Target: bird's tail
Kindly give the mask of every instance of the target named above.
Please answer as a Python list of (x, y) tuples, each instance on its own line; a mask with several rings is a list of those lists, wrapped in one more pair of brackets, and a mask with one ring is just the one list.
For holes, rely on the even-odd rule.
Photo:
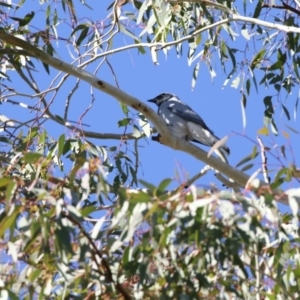
[[(224, 162), (228, 164), (227, 156), (229, 153), (229, 151), (224, 150), (223, 148), (221, 149), (215, 149), (214, 151), (217, 156)], [(229, 150), (229, 148), (225, 147), (226, 148)], [(225, 151), (227, 152), (225, 153), (224, 153)]]
[(219, 148), (228, 155), (230, 154), (230, 149), (226, 146), (225, 145)]

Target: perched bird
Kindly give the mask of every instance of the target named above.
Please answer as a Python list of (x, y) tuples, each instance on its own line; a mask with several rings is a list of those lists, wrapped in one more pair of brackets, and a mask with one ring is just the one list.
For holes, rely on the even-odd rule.
[[(213, 132), (205, 123), (201, 117), (190, 107), (186, 104), (180, 101), (178, 97), (172, 94), (168, 93), (163, 93), (152, 99), (147, 101), (154, 103), (158, 106), (158, 115), (162, 117), (165, 122), (174, 135), (178, 137), (183, 138), (188, 141), (196, 142), (211, 147), (220, 140)], [(229, 155), (230, 151), (228, 147), (224, 145), (220, 146), (215, 152), (223, 161), (227, 161), (224, 154)]]

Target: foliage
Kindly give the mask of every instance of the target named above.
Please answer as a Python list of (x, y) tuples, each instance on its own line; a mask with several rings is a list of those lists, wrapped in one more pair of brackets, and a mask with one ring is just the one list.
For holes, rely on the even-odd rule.
[[(25, 0), (16, 5), (9, 2), (1, 2), (1, 92), (0, 104), (4, 107), (17, 105), (29, 112), (22, 120), (17, 119), (12, 109), (9, 116), (0, 114), (0, 213), (1, 263), (0, 288), (1, 299), (248, 299), (298, 299), (300, 287), (299, 232), (298, 209), (300, 189), (287, 187), (284, 183), (299, 184), (299, 171), (293, 156), (290, 163), (282, 163), (281, 158), (289, 159), (285, 146), (281, 146), (276, 156), (282, 166), (270, 183), (266, 160), (262, 164), (264, 179), (270, 185), (255, 189), (197, 189), (193, 184), (199, 176), (175, 188), (170, 187), (172, 180), (166, 179), (156, 186), (139, 179), (139, 162), (138, 143), (153, 132), (145, 116), (129, 108), (124, 102), (120, 103), (123, 115), (117, 124), (123, 130), (122, 135), (85, 130), (84, 117), (93, 108), (95, 97), (91, 88), (91, 105), (81, 113), (75, 126), (70, 116), (72, 100), (83, 80), (68, 81), (70, 74), (61, 71), (45, 84), (39, 73), (52, 76), (53, 66), (38, 55), (34, 56), (26, 47), (18, 47), (4, 39), (2, 32), (18, 38), (54, 57), (96, 74), (104, 64), (109, 68), (119, 89), (118, 81), (110, 61), (111, 55), (135, 48), (138, 54), (150, 54), (154, 63), (158, 65), (160, 51), (168, 56), (174, 49), (179, 57), (187, 55), (188, 66), (193, 66), (191, 87), (195, 87), (201, 63), (206, 65), (212, 78), (217, 75), (216, 61), (226, 75), (224, 87), (229, 84), (240, 92), (243, 113), (249, 97), (263, 86), (268, 88), (268, 94), (262, 98), (264, 127), (259, 131), (260, 135), (279, 134), (276, 118), (276, 107), (280, 107), (289, 121), (292, 114), (284, 101), (299, 84), (299, 25), (300, 1), (271, 5), (261, 1), (237, 3), (230, 1), (117, 1), (108, 5), (108, 15), (101, 20), (84, 16), (85, 9), (93, 9), (84, 1), (78, 3), (63, 0), (59, 2), (43, 2), (28, 5)], [(237, 164), (241, 175), (253, 167), (252, 161), (265, 156), (268, 149), (259, 141), (260, 150), (255, 146), (251, 153)], [(66, 92), (65, 106), (56, 113), (53, 102)], [(66, 127), (69, 134), (50, 134), (53, 124)], [(282, 215), (276, 203), (282, 200), (289, 205), (290, 211)], [(117, 47), (123, 34), (133, 40), (130, 45)], [(244, 39), (244, 49), (235, 48), (236, 39)], [(293, 115), (297, 115), (298, 95), (294, 100)], [(110, 139), (109, 146), (97, 142), (103, 139)], [(132, 146), (126, 143), (133, 140)]]

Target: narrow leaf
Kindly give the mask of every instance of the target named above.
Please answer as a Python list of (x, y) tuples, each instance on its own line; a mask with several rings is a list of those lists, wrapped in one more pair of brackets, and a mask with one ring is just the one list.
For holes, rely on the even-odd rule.
[(58, 144), (58, 159), (62, 154), (64, 149), (65, 141), (65, 135), (63, 134), (59, 137)]
[(38, 153), (31, 152), (24, 154), (24, 161), (30, 164), (33, 164), (38, 162), (43, 155)]
[(254, 146), (251, 154), (250, 154), (241, 160), (236, 166), (236, 168), (237, 168), (242, 165), (254, 159), (258, 156), (257, 148), (258, 147)]
[(290, 120), (290, 116), (289, 112), (286, 107), (282, 104), (283, 111), (284, 111), (288, 120)]
[(213, 152), (221, 147), (225, 144), (228, 139), (228, 136), (226, 136), (224, 137), (213, 145), (210, 149), (208, 153), (208, 157), (210, 157), (210, 156)]
[(193, 75), (191, 87), (193, 91), (196, 84), (197, 79), (200, 67), (200, 62), (198, 62), (195, 67), (193, 71)]

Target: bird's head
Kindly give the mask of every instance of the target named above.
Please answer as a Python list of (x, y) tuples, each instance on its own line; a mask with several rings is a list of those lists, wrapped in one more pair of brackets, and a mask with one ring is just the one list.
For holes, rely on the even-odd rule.
[(172, 94), (168, 93), (163, 93), (159, 95), (152, 99), (146, 101), (154, 103), (158, 106), (174, 97), (176, 98), (176, 96)]

